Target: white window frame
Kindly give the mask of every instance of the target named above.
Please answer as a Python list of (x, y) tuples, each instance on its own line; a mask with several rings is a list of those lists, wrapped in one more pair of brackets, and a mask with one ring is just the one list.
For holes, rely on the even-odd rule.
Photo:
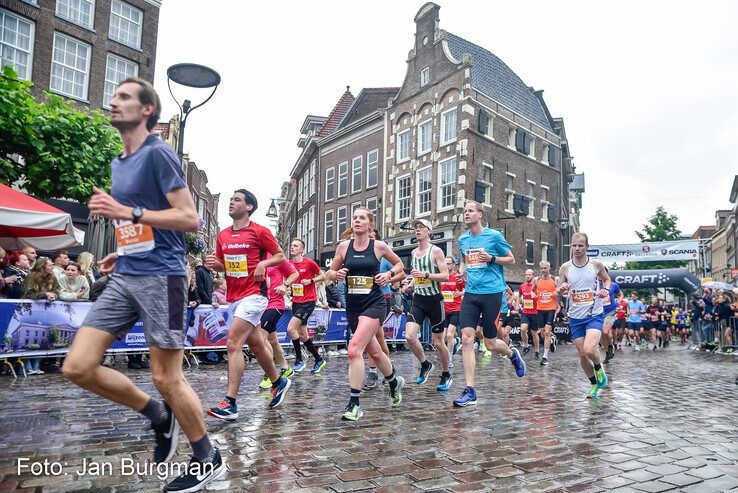
[(304, 195), (303, 189), (304, 191), (303, 182), (303, 177), (301, 177), (298, 181), (297, 195), (298, 209), (300, 209), (304, 203)]
[[(50, 83), (49, 86), (51, 91), (61, 95), (84, 101), (88, 101), (90, 66), (91, 60), (92, 46), (60, 32), (55, 31), (53, 35), (52, 60), (51, 65)], [(63, 69), (67, 69), (76, 72), (83, 72), (75, 66), (70, 66), (54, 60), (54, 54), (57, 49), (57, 41), (63, 38), (66, 46), (70, 43), (75, 44), (77, 48), (75, 51), (76, 54), (80, 46), (87, 48), (86, 62), (84, 72), (83, 94), (81, 96), (73, 93), (63, 91), (63, 84), (66, 80), (62, 79), (62, 88), (53, 88), (53, 82), (55, 78), (54, 73), (54, 67), (57, 65)]]
[(515, 149), (516, 127), (511, 126), (509, 129), (508, 134), (508, 147), (512, 149)]
[[(418, 149), (417, 153), (418, 157), (419, 157), (432, 151), (433, 143), (433, 120), (434, 119), (430, 118), (418, 124), (417, 149)], [(423, 138), (424, 134), (423, 129), (425, 126), (429, 126), (427, 147), (425, 149), (423, 146)]]
[[(407, 130), (397, 133), (396, 138), (396, 162), (401, 163), (410, 160), (411, 152), (411, 129), (407, 129)], [(402, 154), (402, 144), (401, 139), (407, 134), (407, 155), (403, 157)]]
[[(454, 208), (458, 197), (458, 162), (456, 156), (452, 156), (438, 162), (437, 200), (437, 212), (448, 210)], [(450, 161), (454, 161), (454, 178), (452, 182), (447, 183), (443, 183), (444, 177), (443, 166)], [(443, 188), (450, 185), (453, 185), (453, 194), (452, 192), (453, 199), (449, 205), (445, 206), (442, 205), (444, 197)]]
[[(396, 178), (395, 183), (396, 221), (402, 221), (410, 219), (412, 212), (412, 177), (410, 173)], [(408, 180), (407, 192), (407, 196), (400, 197), (401, 188), (399, 183), (404, 180)], [(401, 205), (403, 201), (407, 201), (407, 216), (400, 216), (402, 209)]]
[[(433, 205), (432, 199), (433, 185), (433, 177), (432, 166), (427, 166), (417, 170), (415, 178), (415, 218), (419, 217), (428, 216), (432, 213)], [(427, 190), (421, 190), (421, 185), (423, 182), (421, 179), (421, 174), (428, 174), (428, 186)], [(421, 211), (422, 197), (425, 193), (428, 199), (424, 201), (428, 206), (426, 211)]]
[[(347, 196), (349, 190), (348, 173), (349, 164), (347, 160), (343, 162), (338, 164), (337, 190), (337, 197), (341, 198)], [(342, 180), (345, 181), (345, 190), (343, 194), (341, 194), (341, 187), (340, 185)], [(344, 171), (342, 173), (342, 167)]]
[[(126, 78), (131, 76), (136, 77), (138, 76), (138, 64), (132, 61), (108, 52), (106, 60), (105, 80), (104, 84), (103, 101), (102, 107), (110, 109), (110, 102), (119, 83)], [(134, 69), (132, 73), (125, 72), (122, 77), (118, 80), (109, 79), (108, 76), (111, 69), (111, 60), (116, 61), (116, 73), (120, 73), (117, 64), (121, 63), (131, 65)], [(108, 92), (108, 88), (112, 88), (112, 92)]]
[(478, 176), (477, 180), (485, 185), (486, 187), (484, 205), (492, 206), (492, 197), (494, 185), (492, 179), (493, 181), (493, 173), (494, 169), (493, 165), (486, 162), (482, 161), (480, 169), (488, 168), (490, 172), (490, 181), (483, 180)]
[[(376, 219), (378, 211), (378, 197), (374, 196), (376, 197), (373, 197), (367, 198), (366, 203), (366, 208), (370, 210), (374, 213)], [(371, 204), (373, 201), (373, 205)]]
[[(94, 27), (95, 11), (95, 0), (56, 0), (55, 15), (60, 18), (79, 26), (92, 31)], [(82, 14), (81, 6), (84, 4), (89, 6), (89, 23), (84, 23), (81, 19), (77, 19), (69, 15), (65, 15), (59, 10), (63, 7), (66, 6), (69, 11), (73, 10), (71, 3), (76, 3), (74, 10)], [(64, 2), (67, 5), (63, 5)]]
[(541, 261), (550, 261), (548, 258), (548, 248), (550, 244), (545, 242), (541, 242), (540, 252), (541, 254)]
[[(336, 214), (336, 241), (339, 242), (342, 240), (341, 235), (348, 227), (347, 206), (337, 208)], [(341, 212), (343, 212), (343, 216), (344, 224), (343, 228), (340, 227), (340, 220)]]
[[(535, 242), (536, 241), (527, 239), (525, 240), (526, 246), (526, 265), (534, 265), (535, 263)], [(528, 243), (532, 244), (533, 257), (533, 261), (528, 261), (528, 255), (527, 257), (528, 247)]]
[[(111, 5), (109, 25), (109, 32), (108, 36), (111, 40), (136, 49), (141, 49), (142, 36), (143, 34), (142, 29), (144, 14), (142, 10), (128, 3), (121, 0), (112, 0)], [(130, 43), (127, 39), (123, 40), (122, 37), (114, 36), (113, 21), (113, 15), (120, 19), (118, 29), (121, 30), (121, 22), (125, 22), (131, 25), (138, 27), (137, 43)], [(139, 13), (139, 22), (137, 23), (131, 18), (126, 18), (114, 11), (116, 5), (125, 6)], [(130, 38), (130, 31), (126, 32), (129, 33)]]
[[(379, 176), (379, 171), (378, 164), (379, 154), (378, 149), (374, 149), (367, 153), (367, 176), (366, 189), (374, 188), (378, 186)], [(370, 178), (372, 174), (372, 170), (376, 176), (376, 180), (374, 183), (370, 183)]]
[[(32, 77), (32, 73), (35, 41), (35, 23), (29, 19), (18, 15), (6, 9), (0, 8), (0, 16), (3, 17), (7, 16), (15, 20), (16, 24), (16, 29), (14, 33), (16, 40), (15, 44), (10, 44), (6, 42), (2, 41), (1, 30), (0, 33), (0, 47), (12, 50), (14, 54), (18, 53), (27, 54), (27, 64), (22, 66), (15, 59), (8, 59), (5, 61), (11, 63), (1, 63), (2, 66), (11, 65), (15, 72), (19, 73), (19, 78), (30, 81)], [(28, 50), (22, 47), (18, 41), (19, 36), (26, 37), (20, 33), (20, 23), (28, 24), (29, 30)], [(21, 66), (25, 72), (21, 74)], [(4, 26), (4, 21), (0, 26)]]
[[(335, 166), (326, 169), (325, 181), (326, 185), (325, 192), (325, 200), (326, 202), (335, 200), (337, 191), (336, 172)], [(331, 197), (327, 196), (330, 189), (332, 193)]]
[(356, 201), (351, 204), (351, 220), (353, 220), (353, 215), (357, 209), (363, 207), (362, 202), (360, 201)]
[(548, 165), (549, 163), (548, 155), (549, 153), (549, 148), (550, 148), (548, 144), (544, 144), (542, 147), (542, 153), (541, 162)]
[(509, 187), (508, 178), (512, 178), (514, 182), (516, 175), (506, 171), (506, 175), (505, 192), (507, 197), (506, 206), (505, 212), (514, 213), (514, 201), (515, 189)]
[[(536, 183), (530, 180), (526, 180), (526, 195), (530, 198), (529, 207), (529, 213), (527, 217), (530, 218), (535, 219), (535, 187)], [(533, 194), (528, 194), (529, 190), (528, 189), (531, 184), (533, 187)]]
[[(323, 243), (324, 245), (333, 243), (334, 239), (334, 234), (333, 234), (335, 226), (335, 211), (332, 209), (324, 211), (324, 230)], [(330, 228), (330, 236), (329, 233), (329, 226)]]
[(541, 206), (542, 204), (541, 211), (542, 214), (541, 219), (542, 222), (548, 222), (548, 210), (551, 205), (548, 199), (548, 197), (550, 190), (548, 186), (540, 185), (542, 194), (540, 200)]
[[(361, 191), (363, 175), (363, 155), (359, 155), (352, 158), (351, 165), (351, 193), (356, 193)], [(357, 169), (358, 171), (358, 179), (357, 176)]]
[(308, 212), (307, 216), (308, 220), (307, 221), (308, 225), (307, 230), (307, 235), (306, 248), (307, 252), (312, 252), (315, 248), (315, 206), (311, 206)]
[(528, 156), (535, 160), (535, 158), (536, 138), (531, 135), (530, 140), (530, 147)]
[(316, 190), (316, 183), (317, 165), (317, 161), (315, 158), (310, 164), (309, 187), (309, 197), (311, 197), (315, 194)]
[(429, 83), (429, 67), (425, 67), (427, 68), (422, 69), (420, 75), (420, 87), (423, 87)]
[[(456, 141), (458, 137), (458, 105), (457, 107), (451, 108), (442, 112), (440, 116), (440, 145), (446, 145), (452, 143)], [(446, 131), (447, 123), (445, 120), (447, 114), (455, 112), (455, 116), (453, 130), (453, 137), (449, 139), (446, 139)]]

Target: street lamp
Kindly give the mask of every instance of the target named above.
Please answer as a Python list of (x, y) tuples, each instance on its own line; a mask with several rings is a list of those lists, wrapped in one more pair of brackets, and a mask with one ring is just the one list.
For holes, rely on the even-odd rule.
[(275, 199), (271, 198), (271, 204), (266, 214), (266, 217), (274, 219), (278, 217), (278, 214), (277, 209), (275, 203)]
[[(170, 94), (180, 109), (180, 123), (177, 152), (181, 161), (183, 157), (183, 147), (185, 128), (187, 118), (190, 112), (208, 102), (212, 97), (221, 81), (220, 75), (214, 70), (206, 66), (190, 63), (181, 63), (170, 66), (167, 70), (168, 84)], [(192, 107), (191, 100), (185, 99), (181, 105), (172, 92), (170, 81), (187, 87), (198, 88), (213, 88), (211, 94), (202, 102)]]

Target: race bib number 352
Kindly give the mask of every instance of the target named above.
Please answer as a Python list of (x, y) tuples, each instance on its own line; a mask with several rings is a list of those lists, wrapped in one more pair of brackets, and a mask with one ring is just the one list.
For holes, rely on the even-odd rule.
[(153, 230), (150, 226), (140, 224), (133, 224), (132, 221), (115, 221), (115, 229), (117, 244), (117, 254), (121, 256), (150, 251), (155, 248), (155, 242)]
[(224, 265), (227, 276), (237, 278), (248, 277), (248, 264), (246, 254), (242, 255), (224, 255)]

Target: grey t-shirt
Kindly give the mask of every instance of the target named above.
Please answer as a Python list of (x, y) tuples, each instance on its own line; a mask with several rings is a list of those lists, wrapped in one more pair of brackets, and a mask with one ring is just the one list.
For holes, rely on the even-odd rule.
[[(152, 134), (144, 142), (142, 146), (133, 153), (123, 158), (119, 156), (114, 159), (111, 166), (112, 174), (111, 195), (123, 205), (151, 210), (162, 210), (172, 208), (165, 195), (171, 191), (186, 187), (180, 162), (172, 148)], [(184, 236), (182, 232), (153, 228), (153, 246), (148, 240), (146, 226), (128, 225), (131, 230), (139, 234), (138, 243), (128, 249), (127, 253), (121, 254), (121, 242), (119, 238), (118, 256), (115, 272), (130, 275), (185, 275), (184, 259), (185, 255)], [(143, 247), (137, 251), (137, 246)]]

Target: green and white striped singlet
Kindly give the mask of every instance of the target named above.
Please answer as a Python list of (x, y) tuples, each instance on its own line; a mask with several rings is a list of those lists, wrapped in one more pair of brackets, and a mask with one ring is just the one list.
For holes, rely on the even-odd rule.
[[(441, 272), (440, 271), (433, 261), (431, 255), (433, 245), (430, 245), (425, 255), (419, 258), (414, 254), (418, 249), (414, 250), (411, 256), (411, 266), (412, 268), (422, 272), (428, 272), (432, 274)], [(440, 286), (438, 282), (422, 278), (416, 278), (414, 281), (414, 292), (416, 295), (427, 296), (437, 295), (441, 293)]]

